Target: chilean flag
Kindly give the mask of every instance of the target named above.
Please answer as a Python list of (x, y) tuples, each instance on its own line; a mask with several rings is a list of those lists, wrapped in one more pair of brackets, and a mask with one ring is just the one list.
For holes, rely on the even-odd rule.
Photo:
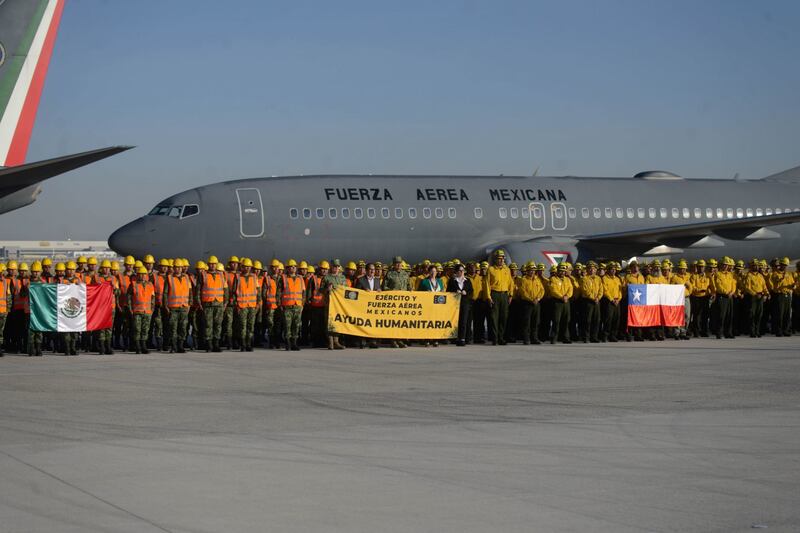
[(684, 285), (648, 284), (630, 284), (628, 288), (628, 326), (635, 327), (667, 326), (672, 327), (684, 326)]

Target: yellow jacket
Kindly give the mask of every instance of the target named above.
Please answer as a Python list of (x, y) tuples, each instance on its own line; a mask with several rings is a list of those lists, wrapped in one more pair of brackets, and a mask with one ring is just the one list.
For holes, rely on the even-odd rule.
[(602, 277), (603, 291), (603, 296), (609, 300), (619, 300), (622, 296), (622, 280), (616, 276), (607, 275)]
[(489, 300), (491, 291), (508, 292), (511, 297), (514, 291), (514, 283), (509, 268), (506, 266), (497, 267), (493, 265), (488, 267), (487, 274), (484, 279), (483, 288), (484, 297)]
[(545, 294), (545, 288), (541, 280), (542, 279), (535, 275), (531, 278), (526, 277), (519, 278), (519, 282), (517, 288), (517, 293), (515, 296), (519, 297), (521, 300), (531, 302), (537, 302), (543, 298)]
[(481, 297), (480, 293), (483, 285), (483, 277), (479, 274), (481, 273), (477, 273), (473, 276), (467, 276), (471, 281), (473, 288), (472, 294), (470, 295), (470, 299), (475, 300)]
[(710, 278), (704, 274), (698, 274), (694, 273), (690, 275), (690, 283), (692, 287), (691, 295), (697, 297), (710, 296)]
[(656, 276), (651, 274), (646, 277), (646, 283), (649, 284), (668, 284), (668, 280), (663, 276), (659, 274), (660, 275)]
[(743, 289), (745, 294), (752, 296), (759, 294), (764, 294), (768, 292), (766, 282), (762, 274), (758, 272), (748, 272), (744, 277), (744, 284)]
[(732, 296), (736, 292), (737, 288), (736, 279), (732, 272), (727, 272), (719, 271), (712, 276), (712, 283), (715, 293), (728, 296)]
[(549, 293), (551, 297), (561, 300), (565, 297), (569, 298), (572, 297), (574, 287), (571, 278), (566, 276), (561, 278), (556, 275), (550, 278), (549, 283)]
[(603, 286), (602, 279), (597, 274), (593, 275), (585, 274), (580, 280), (581, 297), (593, 300), (599, 300), (603, 294)]
[(777, 271), (770, 274), (768, 285), (770, 292), (777, 294), (791, 294), (795, 285), (794, 277), (791, 272), (783, 272)]
[(683, 274), (676, 273), (671, 276), (670, 280), (670, 284), (677, 284), (684, 285), (685, 289), (684, 294), (685, 297), (690, 296), (692, 292), (691, 276), (688, 272)]
[(630, 273), (625, 274), (623, 281), (623, 286), (626, 287), (631, 284), (645, 284), (645, 278), (641, 273), (637, 272), (636, 274)]

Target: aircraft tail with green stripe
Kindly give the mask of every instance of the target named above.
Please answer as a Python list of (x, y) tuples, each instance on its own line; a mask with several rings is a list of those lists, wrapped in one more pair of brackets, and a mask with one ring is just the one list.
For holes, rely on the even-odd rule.
[(0, 214), (32, 203), (41, 191), (39, 183), (49, 178), (110, 156), (130, 148), (121, 146), (109, 147), (32, 163), (25, 163), (26, 155), (36, 115), (64, 6), (66, 0), (0, 0)]

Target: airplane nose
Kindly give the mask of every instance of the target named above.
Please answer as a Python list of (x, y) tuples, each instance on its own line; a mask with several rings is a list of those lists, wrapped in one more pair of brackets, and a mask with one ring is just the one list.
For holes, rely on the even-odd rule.
[(143, 218), (139, 218), (123, 226), (112, 233), (108, 239), (109, 247), (120, 255), (136, 255), (137, 248), (139, 248), (143, 242), (144, 238), (145, 226)]

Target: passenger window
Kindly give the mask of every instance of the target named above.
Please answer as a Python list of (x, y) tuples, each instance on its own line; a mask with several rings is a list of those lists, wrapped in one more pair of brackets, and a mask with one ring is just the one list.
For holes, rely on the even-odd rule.
[(363, 217), (363, 209), (361, 208), (354, 208), (353, 212), (354, 216), (354, 218), (358, 219), (362, 219)]
[(782, 212), (783, 212), (781, 208), (776, 208), (775, 211), (776, 216), (778, 214), (782, 214)]
[(631, 219), (634, 218), (635, 210), (632, 208), (626, 208), (626, 214), (627, 218)]
[(325, 217), (325, 212), (323, 208), (317, 208), (316, 211), (316, 217), (319, 219), (324, 219)]
[(305, 219), (310, 219), (312, 213), (310, 208), (303, 208), (303, 212), (302, 210), (304, 220)]
[(756, 208), (756, 216), (763, 216), (763, 209), (761, 208)]
[(571, 219), (573, 219), (577, 217), (577, 213), (576, 208), (571, 207), (569, 208), (568, 209), (568, 217)]
[(702, 209), (698, 208), (694, 208), (694, 217), (698, 219), (702, 218)]
[(444, 212), (443, 208), (439, 207), (440, 208), (435, 208), (434, 212), (437, 219), (441, 219), (444, 218)]
[(195, 204), (188, 204), (183, 207), (181, 218), (184, 219), (193, 216), (197, 215), (199, 212), (199, 206)]
[(395, 218), (400, 219), (402, 219), (404, 215), (403, 209), (401, 208), (395, 208)]
[(526, 219), (529, 218), (529, 208), (526, 207), (521, 209), (521, 213), (522, 217)]
[(483, 216), (483, 211), (481, 207), (475, 207), (474, 210), (474, 217), (477, 219), (481, 219)]
[(706, 211), (706, 218), (711, 219), (715, 218), (714, 217), (714, 212), (712, 208), (707, 208)]
[(390, 216), (390, 212), (389, 208), (383, 207), (385, 208), (381, 208), (381, 215), (383, 219), (388, 219)]
[(346, 207), (344, 207), (343, 209), (342, 207), (342, 212), (341, 214), (343, 219), (349, 219), (350, 217), (350, 209)]
[(736, 208), (736, 216), (737, 218), (741, 218), (744, 216), (744, 212), (742, 208)]
[(514, 207), (513, 207), (511, 208), (510, 209), (510, 217), (513, 219), (515, 219), (519, 217), (519, 212), (518, 208)]
[(772, 215), (773, 213), (772, 209), (770, 208), (766, 208), (765, 213), (768, 216)]
[(367, 209), (367, 215), (368, 219), (375, 219), (376, 217), (376, 209), (372, 207), (368, 208)]
[(733, 218), (734, 214), (734, 210), (731, 208), (726, 208), (726, 217), (729, 218)]
[(412, 207), (408, 209), (408, 212), (409, 218), (414, 219), (418, 218), (417, 217), (417, 212), (416, 208)]
[(690, 210), (687, 208), (683, 208), (682, 211), (683, 218), (687, 218), (686, 219), (690, 218)]
[(648, 214), (649, 218), (653, 219), (656, 218), (657, 212), (658, 211), (654, 208), (649, 208), (648, 210)]
[(598, 219), (601, 218), (601, 209), (599, 208), (593, 208), (593, 214), (594, 218)]
[(720, 219), (724, 218), (724, 210), (721, 208), (717, 208), (716, 211), (716, 216), (719, 220)]
[(659, 211), (660, 218), (663, 218), (661, 219), (667, 218), (668, 214), (668, 210), (665, 208), (660, 208)]
[(643, 208), (637, 208), (637, 217), (641, 219), (645, 218), (645, 209)]
[(499, 217), (502, 219), (506, 219), (508, 215), (507, 210), (505, 207), (501, 207), (500, 209), (499, 207)]
[(676, 219), (680, 217), (680, 210), (677, 208), (672, 208), (671, 211), (672, 218), (676, 218)]
[(426, 208), (423, 208), (423, 217), (426, 219), (430, 219), (432, 214), (431, 208), (428, 207), (424, 207)]
[(624, 217), (623, 209), (621, 208), (617, 208), (615, 209), (616, 217), (621, 219), (622, 218)]
[(338, 214), (336, 208), (329, 208), (328, 213), (328, 217), (331, 219), (336, 219)]
[(753, 209), (751, 208), (747, 208), (746, 211), (746, 216), (750, 217), (753, 216)]
[(605, 211), (605, 217), (610, 219), (611, 218), (613, 217), (613, 212), (612, 208), (605, 208), (604, 213)]
[(297, 219), (298, 217), (298, 209), (296, 208), (291, 208), (289, 211), (290, 218), (293, 219)]
[(587, 219), (588, 219), (590, 215), (590, 211), (589, 208), (582, 208), (581, 210), (581, 214), (582, 218)]
[(455, 219), (457, 214), (456, 212), (456, 208), (452, 207), (449, 207), (448, 210), (448, 218)]

